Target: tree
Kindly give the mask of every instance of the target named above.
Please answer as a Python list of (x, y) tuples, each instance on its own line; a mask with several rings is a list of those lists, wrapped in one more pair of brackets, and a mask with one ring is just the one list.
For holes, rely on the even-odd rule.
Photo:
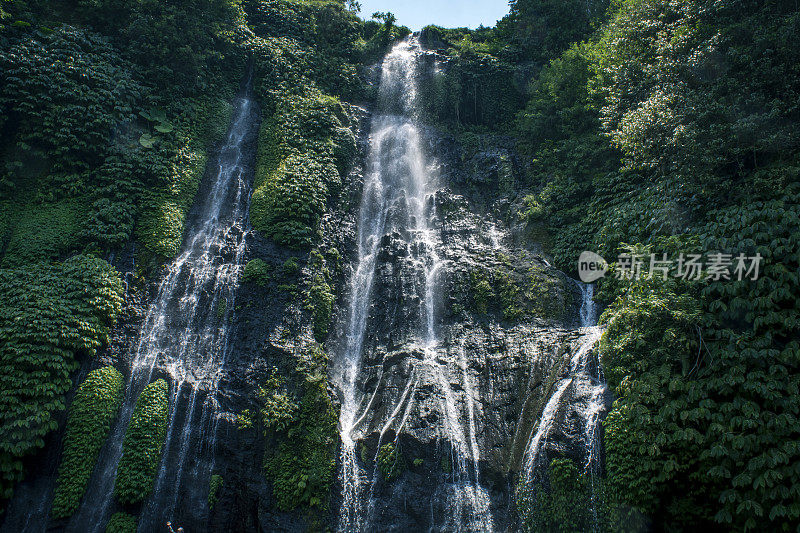
[(372, 18), (376, 20), (382, 21), (387, 28), (392, 28), (396, 21), (396, 17), (393, 13), (389, 12), (376, 12), (372, 14)]

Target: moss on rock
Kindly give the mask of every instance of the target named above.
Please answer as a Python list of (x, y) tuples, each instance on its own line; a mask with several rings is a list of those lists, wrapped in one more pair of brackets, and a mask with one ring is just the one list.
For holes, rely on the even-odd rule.
[(137, 400), (130, 424), (123, 442), (123, 455), (120, 461), (114, 491), (116, 499), (123, 504), (132, 504), (142, 502), (152, 490), (160, 461), (162, 448), (166, 437), (168, 413), (168, 383), (160, 378), (146, 387)]
[(110, 365), (91, 372), (80, 386), (70, 407), (63, 452), (51, 514), (55, 518), (66, 518), (72, 515), (77, 508), (85, 491), (100, 450), (107, 436), (122, 400), (125, 380), (121, 373)]
[(386, 482), (391, 482), (400, 477), (406, 468), (405, 460), (395, 443), (388, 443), (380, 447), (378, 452), (377, 463), (378, 468)]
[(122, 512), (118, 512), (111, 516), (105, 531), (107, 533), (136, 533), (137, 527), (136, 518), (128, 513)]

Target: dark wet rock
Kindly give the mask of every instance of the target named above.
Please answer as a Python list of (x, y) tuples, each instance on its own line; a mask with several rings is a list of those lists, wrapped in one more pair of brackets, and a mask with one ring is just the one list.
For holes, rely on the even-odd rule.
[[(568, 279), (549, 265), (538, 249), (528, 247), (515, 214), (520, 203), (515, 188), (521, 170), (511, 139), (500, 136), (479, 136), (467, 142), (431, 128), (423, 128), (428, 153), (434, 155), (440, 188), (427, 205), (437, 237), (436, 255), (445, 262), (437, 280), (436, 307), (438, 342), (430, 358), (420, 342), (427, 250), (419, 243), (410, 245), (407, 231), (391, 228), (381, 237), (361, 371), (357, 384), (367, 412), (357, 430), (360, 465), (373, 474), (371, 531), (428, 531), (434, 518), (449, 512), (446, 487), (453, 482), (453, 421), (477, 448), (477, 470), (489, 496), (490, 509), (497, 531), (515, 530), (513, 495), (526, 448), (537, 427), (546, 402), (561, 379), (569, 378), (569, 360), (579, 347), (581, 335), (576, 329), (579, 294)], [(309, 315), (293, 286), (301, 286), (307, 273), (304, 254), (283, 248), (252, 232), (247, 237), (247, 260), (260, 259), (273, 268), (267, 284), (243, 282), (237, 292), (230, 350), (222, 370), (215, 412), (218, 435), (212, 470), (225, 480), (217, 503), (210, 512), (197, 503), (177, 508), (175, 524), (189, 531), (305, 531), (311, 528), (304, 509), (289, 513), (277, 512), (270, 482), (262, 471), (266, 449), (275, 444), (257, 427), (242, 427), (238, 418), (244, 411), (258, 411), (258, 388), (275, 368), (285, 376), (295, 371), (297, 343), (312, 338)], [(349, 296), (346, 285), (357, 259), (357, 222), (362, 189), (369, 114), (360, 109), (360, 160), (345, 179), (341, 195), (322, 219), (320, 251), (329, 261), (336, 298), (331, 334), (324, 347), (333, 360), (341, 353), (346, 331)], [(483, 272), (516, 285), (523, 294), (529, 284), (546, 279), (564, 310), (547, 316), (522, 296), (518, 300), (522, 312), (509, 318), (497, 285), (484, 310), (476, 308), (473, 280), (474, 272)], [(131, 354), (153, 287), (152, 281), (135, 280), (131, 274), (123, 313), (111, 336), (111, 347), (99, 356), (98, 364), (117, 364)], [(565, 393), (562, 409), (545, 447), (545, 455), (581, 458), (580, 414), (587, 400), (576, 389)], [(380, 446), (394, 441), (406, 464), (398, 478), (389, 482), (374, 471)], [(64, 420), (33, 471), (29, 482), (53, 483)], [(322, 516), (323, 527), (335, 527), (342, 490), (334, 480), (328, 509)], [(284, 274), (281, 266), (294, 257), (300, 261), (300, 272)], [(121, 271), (134, 272), (131, 253), (116, 260)], [(434, 49), (442, 45), (431, 35), (426, 45)]]

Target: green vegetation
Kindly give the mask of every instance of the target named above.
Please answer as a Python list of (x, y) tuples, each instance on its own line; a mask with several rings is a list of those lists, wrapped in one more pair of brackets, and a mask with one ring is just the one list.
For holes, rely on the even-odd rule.
[(107, 436), (122, 401), (125, 381), (123, 375), (113, 367), (108, 366), (90, 372), (78, 389), (70, 406), (63, 452), (51, 513), (54, 518), (66, 518), (72, 515), (77, 508), (85, 491), (100, 450)]
[[(602, 320), (609, 326), (599, 347), (606, 376), (617, 397), (605, 424), (606, 470), (604, 506), (644, 513), (661, 529), (794, 530), (800, 522), (798, 457), (800, 436), (794, 423), (798, 409), (798, 275), (798, 112), (796, 102), (800, 50), (794, 37), (800, 16), (793, 2), (619, 0), (580, 2), (515, 0), (510, 14), (493, 28), (446, 30), (429, 26), (422, 34), (423, 43), (445, 51), (451, 60), (421, 88), (427, 118), (454, 131), (466, 157), (499, 133), (515, 135), (524, 173), (504, 195), (518, 194), (519, 219), (527, 223), (527, 237), (540, 245), (560, 269), (573, 274), (581, 251), (592, 249), (612, 261), (621, 253), (648, 254), (714, 253), (761, 255), (763, 263), (758, 281), (704, 279), (698, 282), (604, 279), (597, 299), (610, 305)], [(544, 279), (528, 287), (502, 269), (474, 269), (468, 281), (475, 313), (497, 312), (511, 320), (527, 312), (526, 292), (534, 302), (554, 291)], [(573, 505), (550, 494), (535, 508), (523, 509), (524, 519), (540, 530), (581, 530), (582, 514), (563, 511)], [(562, 485), (574, 477), (559, 463), (549, 482)], [(485, 73), (493, 73), (494, 81), (477, 89), (469, 85)], [(561, 309), (561, 302), (544, 303), (538, 312)]]
[(701, 313), (698, 302), (682, 291), (675, 283), (650, 280), (641, 280), (607, 310), (603, 318), (609, 325), (599, 347), (606, 376), (618, 399), (605, 421), (608, 481), (612, 490), (625, 497), (626, 502), (649, 514), (655, 514), (659, 499), (679, 486), (685, 487), (683, 494), (676, 494), (671, 504), (681, 509), (680, 515), (670, 519), (673, 524), (683, 523), (684, 527), (711, 518), (709, 506), (713, 501), (691, 492), (692, 480), (701, 481), (702, 470), (699, 466), (703, 438), (696, 419), (700, 415), (692, 404), (699, 399), (690, 375), (699, 350), (696, 326)]
[(213, 474), (210, 479), (209, 487), (208, 500), (209, 509), (213, 510), (214, 506), (215, 506), (219, 499), (219, 491), (223, 488), (224, 480), (222, 476), (218, 474)]
[(281, 272), (282, 276), (287, 277), (292, 277), (297, 275), (300, 271), (301, 267), (296, 257), (291, 257), (285, 261), (281, 267)]
[(366, 63), (376, 63), (380, 61), (388, 48), (395, 42), (409, 35), (411, 32), (406, 26), (398, 26), (395, 24), (396, 20), (392, 13), (383, 13), (379, 12), (372, 15), (373, 20), (369, 20), (364, 23), (359, 44), (359, 48), (363, 49), (363, 61)]
[(452, 459), (450, 455), (443, 455), (440, 461), (440, 465), (441, 471), (447, 475), (451, 474), (453, 466), (452, 463)]
[[(56, 32), (22, 32), (0, 49), (0, 59), (4, 72), (0, 101), (4, 122), (3, 137), (10, 149), (5, 151), (0, 168), (0, 199), (14, 200), (0, 243), (9, 244), (2, 261), (3, 266), (21, 265), (30, 261), (56, 259), (84, 242), (104, 247), (113, 238), (94, 210), (100, 206), (99, 188), (105, 181), (106, 162), (111, 163), (122, 140), (111, 138), (114, 125), (130, 120), (135, 102), (142, 97), (143, 89), (131, 74), (131, 67), (105, 39), (95, 33), (62, 25)], [(127, 239), (133, 226), (132, 213), (119, 206), (111, 192), (133, 194), (131, 177), (126, 177), (112, 190), (104, 189), (103, 205), (107, 215), (114, 215), (119, 226), (113, 230)], [(87, 218), (82, 215), (88, 211), (93, 214)]]
[(31, 205), (22, 208), (9, 206), (10, 225), (6, 253), (3, 257), (1, 265), (5, 268), (24, 265), (37, 262), (58, 259), (77, 246), (80, 236), (79, 215), (88, 207), (71, 201), (61, 201)]
[(640, 530), (631, 519), (623, 526), (613, 511), (604, 505), (603, 487), (597, 487), (594, 495), (589, 477), (582, 472), (570, 458), (561, 458), (552, 460), (542, 481), (533, 487), (521, 485), (517, 488), (517, 506), (524, 518), (523, 530), (534, 532), (573, 532), (598, 530), (603, 531), (636, 531)]
[(515, 67), (506, 57), (489, 53), (490, 47), (485, 41), (472, 41), (486, 37), (480, 33), (448, 31), (435, 27), (428, 27), (423, 31), (422, 38), (424, 42), (446, 48), (450, 59), (446, 68), (423, 80), (420, 87), (422, 112), (425, 119), (455, 130), (482, 128), (489, 126), (507, 125), (513, 122), (514, 115), (523, 102), (523, 90), (514, 80)]
[(268, 477), (273, 481), (273, 489), (279, 510), (289, 511), (301, 505), (312, 507), (326, 506), (330, 487), (335, 468), (336, 431), (338, 418), (323, 383), (307, 383), (305, 391), (299, 401), (297, 414), (285, 432), (287, 438), (282, 439), (274, 455), (266, 459), (265, 467)]
[(136, 518), (133, 516), (123, 512), (118, 512), (111, 516), (106, 528), (106, 533), (135, 533), (137, 529)]
[(796, 426), (798, 375), (798, 259), (796, 253), (798, 233), (798, 114), (790, 96), (798, 91), (797, 67), (800, 50), (791, 36), (800, 22), (796, 6), (787, 2), (669, 2), (654, 0), (614, 1), (605, 21), (598, 20), (584, 42), (565, 43), (532, 80), (527, 104), (517, 116), (518, 147), (528, 160), (524, 183), (526, 198), (520, 216), (541, 239), (559, 267), (572, 273), (580, 251), (593, 249), (612, 260), (623, 252), (643, 255), (712, 252), (763, 257), (759, 280), (604, 280), (598, 298), (611, 305), (601, 319), (609, 326), (599, 346), (605, 374), (617, 398), (605, 422), (607, 504), (643, 512), (662, 529), (794, 530), (800, 522), (798, 457), (800, 438)]
[(293, 0), (251, 2), (247, 9), (252, 34), (244, 45), (255, 54), (257, 75), (256, 92), (263, 106), (265, 117), (259, 135), (257, 165), (251, 209), (252, 226), (281, 244), (298, 249), (306, 249), (317, 239), (319, 222), (329, 200), (339, 193), (342, 173), (346, 173), (356, 149), (350, 108), (340, 98), (364, 97), (364, 88), (356, 73), (356, 64), (379, 48), (382, 52), (399, 33), (388, 19), (382, 26), (374, 22), (364, 24), (339, 1), (308, 2)]
[(169, 406), (169, 388), (166, 381), (160, 379), (146, 386), (137, 400), (123, 444), (123, 455), (119, 464), (114, 490), (115, 497), (121, 504), (134, 504), (142, 501), (151, 493), (161, 458), (161, 451), (166, 437)]
[(272, 374), (265, 382), (264, 385), (259, 387), (258, 396), (261, 402), (261, 405), (259, 413), (265, 430), (284, 431), (295, 419), (298, 409), (298, 405), (294, 402), (292, 397), (285, 391), (285, 379), (278, 375), (274, 370)]
[(474, 311), (482, 315), (492, 311), (499, 311), (504, 320), (515, 321), (525, 317), (537, 317), (547, 319), (555, 319), (562, 318), (569, 305), (571, 294), (565, 286), (565, 281), (550, 273), (544, 268), (533, 266), (513, 266), (507, 258), (500, 258), (504, 260), (501, 265), (493, 269), (478, 267), (469, 272), (469, 285)]
[[(444, 55), (439, 72), (420, 80), (421, 118), (452, 133), (467, 159), (501, 139), (517, 146), (498, 155), (497, 188), (532, 243), (540, 244), (557, 267), (573, 275), (579, 252), (593, 249), (612, 261), (619, 254), (714, 252), (762, 256), (759, 280), (603, 280), (597, 298), (607, 305), (599, 354), (616, 400), (605, 422), (605, 476), (600, 493), (602, 517), (633, 508), (664, 530), (796, 530), (800, 521), (800, 431), (799, 216), (800, 120), (800, 14), (795, 1), (512, 0), (510, 14), (491, 29), (426, 28), (420, 39)], [(329, 335), (339, 264), (316, 252), (322, 217), (339, 194), (356, 149), (352, 103), (375, 98), (358, 75), (359, 67), (378, 60), (393, 41), (409, 33), (387, 12), (362, 22), (338, 0), (197, 0), (192, 2), (15, 0), (0, 2), (0, 404), (0, 496), (7, 500), (23, 474), (23, 460), (38, 452), (53, 429), (78, 365), (102, 347), (121, 305), (122, 283), (104, 258), (135, 248), (138, 267), (146, 272), (177, 253), (211, 148), (230, 122), (231, 99), (252, 62), (255, 94), (263, 113), (250, 215), (254, 229), (280, 245), (303, 251), (277, 269), (255, 258), (244, 269), (242, 281), (266, 285), (271, 279), (300, 300), (318, 343)], [(241, 427), (259, 427), (270, 441), (264, 466), (281, 510), (326, 507), (336, 445), (336, 412), (326, 387), (327, 359), (316, 344), (276, 360), (281, 372), (266, 377), (256, 393), (259, 408), (241, 413)], [(118, 403), (119, 376), (110, 367), (93, 372), (79, 388), (70, 411), (53, 515), (66, 518), (75, 507)], [(515, 319), (563, 317), (572, 300), (568, 284), (544, 270), (498, 258), (497, 264), (467, 274), (473, 312)], [(167, 384), (160, 379), (139, 396), (114, 492), (121, 504), (139, 503), (151, 489), (167, 421)], [(551, 466), (532, 500), (520, 499), (523, 521), (535, 529), (586, 529), (586, 486), (573, 464), (558, 458)], [(384, 477), (395, 477), (400, 452), (386, 445), (377, 452)], [(108, 530), (133, 530), (136, 518), (121, 513), (114, 516)], [(443, 456), (441, 471), (452, 472), (451, 458)]]
[(295, 354), (296, 370), (288, 379), (279, 378), (275, 371), (258, 393), (262, 406), (260, 420), (265, 436), (271, 439), (275, 446), (268, 446), (264, 462), (266, 476), (271, 482), (278, 509), (282, 511), (290, 511), (300, 506), (322, 510), (327, 508), (331, 483), (334, 475), (338, 414), (328, 393), (326, 379), (327, 358), (322, 350), (313, 346), (308, 346)]
[(396, 444), (394, 443), (387, 443), (378, 449), (377, 463), (378, 469), (386, 482), (391, 482), (400, 477), (406, 468), (405, 461)]
[(331, 323), (335, 295), (329, 283), (330, 272), (323, 257), (318, 251), (314, 250), (311, 254), (309, 266), (311, 277), (306, 294), (305, 303), (307, 309), (311, 312), (313, 333), (317, 342), (324, 342), (328, 334)]
[[(121, 285), (117, 273), (97, 257), (120, 258), (120, 251), (136, 250), (136, 270), (146, 276), (178, 253), (188, 216), (214, 144), (222, 139), (231, 117), (231, 101), (252, 62), (255, 94), (265, 119), (260, 140), (252, 210), (253, 226), (282, 245), (305, 249), (317, 239), (319, 222), (329, 201), (336, 196), (356, 150), (351, 107), (342, 100), (367, 100), (370, 96), (356, 71), (361, 64), (381, 55), (393, 40), (409, 33), (386, 16), (381, 22), (360, 20), (339, 1), (274, 0), (169, 2), (94, 0), (69, 1), (15, 0), (0, 2), (0, 252), (0, 310), (2, 414), (0, 418), (0, 497), (10, 498), (13, 484), (23, 477), (22, 459), (37, 451), (55, 426), (79, 359), (91, 356), (106, 341), (107, 329), (120, 309)], [(157, 454), (164, 403), (139, 408), (128, 436), (115, 494), (122, 503), (138, 501), (149, 489), (147, 478)], [(322, 340), (329, 330), (333, 291), (327, 271), (306, 286), (315, 336)], [(67, 446), (55, 515), (69, 514), (91, 455), (78, 467)], [(292, 295), (298, 294), (296, 277), (305, 258), (291, 260), (275, 274)], [(263, 285), (270, 278), (264, 263), (250, 262), (242, 278)], [(94, 439), (106, 420), (99, 415), (83, 437)], [(160, 403), (154, 388), (148, 388), (140, 402)], [(144, 418), (157, 424), (148, 431), (136, 421)], [(76, 413), (86, 406), (76, 403)]]
[(107, 341), (107, 329), (121, 308), (122, 285), (117, 272), (104, 261), (86, 256), (76, 256), (57, 266), (37, 264), (15, 268), (0, 269), (0, 349), (0, 388), (3, 392), (0, 401), (0, 468), (2, 474), (2, 496), (7, 498), (11, 496), (13, 483), (22, 477), (22, 458), (44, 446), (44, 437), (57, 427), (55, 414), (64, 409), (64, 395), (73, 386), (69, 375), (79, 367), (76, 357), (80, 355), (91, 355)]
[[(7, 151), (0, 167), (0, 199), (13, 198), (24, 207), (16, 208), (1, 238), (9, 244), (2, 264), (7, 266), (34, 260), (56, 258), (83, 245), (106, 250), (117, 248), (132, 238), (137, 220), (141, 223), (136, 236), (142, 241), (144, 253), (154, 257), (170, 258), (176, 254), (182, 238), (185, 215), (192, 202), (205, 167), (207, 148), (222, 136), (231, 109), (226, 99), (205, 97), (179, 98), (170, 91), (159, 93), (143, 81), (142, 69), (107, 39), (91, 30), (63, 25), (51, 32), (4, 33), (9, 45), (0, 52), (0, 62), (5, 70), (0, 106), (7, 118), (2, 135), (13, 149)], [(93, 16), (111, 6), (97, 6)], [(15, 8), (24, 9), (26, 2), (15, 2)], [(39, 17), (34, 9), (25, 16)], [(175, 90), (174, 80), (169, 79), (169, 88)]]
[[(174, 119), (175, 129), (158, 141), (157, 158), (159, 165), (159, 184), (143, 193), (142, 197), (143, 209), (137, 236), (148, 253), (157, 258), (171, 258), (177, 255), (182, 242), (186, 215), (192, 205), (207, 164), (207, 150), (213, 142), (221, 139), (231, 118), (232, 106), (221, 98), (199, 98), (189, 104)], [(144, 150), (151, 149), (145, 146)]]
[(263, 260), (256, 258), (247, 262), (242, 274), (242, 282), (255, 283), (260, 286), (267, 287), (271, 279), (272, 266)]
[(335, 156), (354, 153), (355, 140), (347, 128), (349, 121), (347, 112), (338, 99), (313, 92), (308, 96), (288, 95), (278, 103), (272, 119), (264, 122), (259, 138), (258, 160), (251, 209), (252, 226), (274, 239), (279, 243), (296, 248), (308, 247), (317, 236), (317, 226), (326, 206), (328, 196), (340, 187), (340, 175), (336, 165), (346, 166), (348, 162)]

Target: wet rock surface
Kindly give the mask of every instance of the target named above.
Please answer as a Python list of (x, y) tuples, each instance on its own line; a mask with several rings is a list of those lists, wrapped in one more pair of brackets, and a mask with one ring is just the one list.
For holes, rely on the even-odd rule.
[[(436, 154), (442, 187), (430, 200), (438, 243), (436, 253), (446, 264), (438, 278), (437, 325), (439, 341), (432, 361), (426, 359), (418, 334), (422, 326), (426, 254), (397, 230), (390, 230), (381, 238), (358, 387), (363, 417), (357, 428), (360, 464), (372, 476), (369, 530), (380, 531), (425, 530), (440, 522), (440, 516), (449, 512), (447, 486), (455, 481), (443, 462), (451, 461), (454, 452), (453, 431), (463, 431), (461, 437), (476, 447), (480, 482), (488, 491), (495, 530), (514, 530), (517, 519), (512, 500), (524, 453), (555, 384), (569, 372), (570, 358), (579, 347), (578, 310), (580, 295), (572, 281), (550, 267), (545, 259), (526, 249), (515, 247), (509, 227), (489, 212), (494, 204), (486, 193), (469, 197), (474, 175), (484, 171), (463, 165), (457, 144), (441, 151), (441, 137), (434, 129), (426, 129), (429, 150)], [(522, 287), (531, 268), (556, 281), (550, 290), (559, 294), (564, 307), (557, 317), (537, 317), (537, 309), (523, 309), (517, 318), (505, 320), (500, 301), (489, 301), (486, 312), (476, 310), (470, 276), (474, 270), (500, 272)], [(582, 457), (578, 407), (567, 407), (545, 445), (550, 455)], [(379, 448), (395, 440), (406, 465), (400, 477), (390, 482), (374, 471)], [(332, 353), (340, 352), (345, 335), (347, 294), (341, 298), (335, 322), (337, 326), (329, 346)], [(474, 155), (473, 161), (498, 168), (498, 156), (506, 152), (491, 147)], [(565, 395), (564, 405), (582, 400)], [(341, 491), (335, 486), (333, 508), (337, 507), (336, 495)], [(483, 183), (474, 190), (494, 185)]]
[[(356, 428), (358, 463), (370, 476), (369, 531), (427, 531), (452, 511), (450, 487), (459, 482), (455, 463), (468, 457), (462, 471), (477, 471), (480, 485), (486, 489), (494, 529), (505, 532), (517, 528), (513, 496), (528, 444), (536, 430), (546, 404), (558, 383), (569, 377), (571, 359), (580, 346), (579, 318), (580, 294), (571, 281), (532, 249), (519, 246), (519, 229), (513, 216), (514, 186), (520, 169), (509, 140), (492, 135), (466, 147), (451, 135), (424, 126), (424, 146), (439, 181), (426, 206), (436, 238), (435, 252), (444, 265), (435, 280), (437, 341), (429, 358), (420, 342), (428, 251), (400, 228), (389, 227), (380, 240), (360, 373), (357, 382), (363, 416)], [(258, 410), (258, 388), (274, 367), (287, 374), (294, 370), (297, 341), (313, 337), (299, 289), (306, 274), (302, 262), (308, 255), (277, 246), (255, 233), (247, 235), (247, 260), (262, 259), (277, 272), (292, 257), (301, 260), (299, 273), (274, 275), (266, 285), (243, 282), (237, 292), (230, 347), (218, 387), (216, 412), (218, 431), (212, 469), (225, 481), (213, 510), (178, 508), (186, 531), (305, 531), (314, 528), (303, 511), (277, 512), (272, 487), (263, 470), (265, 450), (274, 445), (257, 426), (242, 428), (240, 413)], [(322, 220), (321, 253), (337, 250), (342, 259), (334, 271), (336, 300), (331, 334), (324, 346), (331, 359), (331, 381), (335, 383), (336, 359), (345, 341), (349, 295), (346, 288), (357, 258), (358, 212), (364, 178), (363, 160), (369, 140), (369, 114), (361, 111), (360, 161), (344, 181), (345, 189)], [(588, 399), (574, 386), (566, 392), (555, 423), (544, 445), (544, 457), (569, 456), (582, 460), (584, 443), (579, 419)], [(151, 291), (142, 286), (135, 288), (131, 277), (125, 312), (112, 334), (111, 348), (99, 360), (110, 365), (130, 355)], [(380, 447), (393, 442), (403, 462), (400, 474), (390, 481), (378, 470)], [(333, 481), (329, 506), (321, 515), (322, 527), (336, 527), (342, 491), (338, 481)], [(530, 287), (544, 279), (552, 305), (541, 307)], [(484, 273), (491, 292), (482, 304), (476, 293), (476, 273)], [(57, 454), (46, 457), (42, 472), (29, 479), (48, 479), (57, 467)], [(513, 298), (506, 295), (508, 285), (518, 288)], [(331, 395), (341, 401), (341, 392), (331, 387)]]

